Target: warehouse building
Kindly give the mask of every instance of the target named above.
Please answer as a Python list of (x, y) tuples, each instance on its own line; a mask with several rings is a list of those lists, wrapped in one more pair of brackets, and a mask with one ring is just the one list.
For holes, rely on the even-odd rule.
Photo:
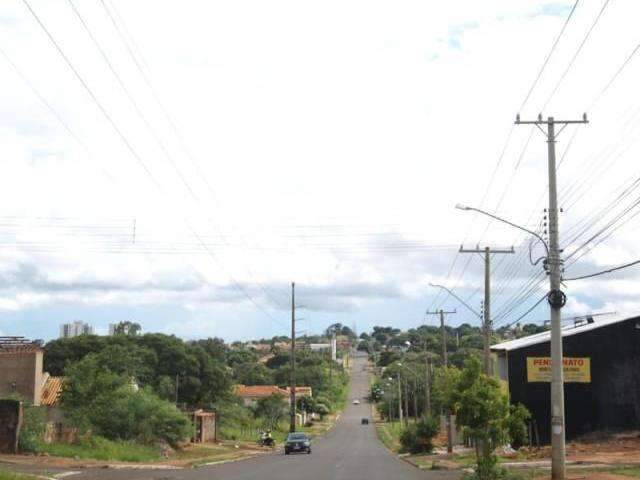
[[(640, 429), (640, 316), (616, 315), (608, 317), (587, 317), (581, 322), (563, 328), (566, 437), (570, 439), (594, 432), (611, 432)], [(532, 414), (531, 430), (534, 442), (545, 444), (550, 442), (550, 381), (551, 377), (550, 350), (550, 331), (541, 333), (494, 345), (490, 348), (497, 358), (496, 367), (498, 376), (507, 383), (511, 402), (524, 404)]]

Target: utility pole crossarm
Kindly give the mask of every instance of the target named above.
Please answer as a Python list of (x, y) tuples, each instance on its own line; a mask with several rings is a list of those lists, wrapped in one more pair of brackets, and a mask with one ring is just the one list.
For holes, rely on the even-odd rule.
[[(490, 253), (503, 254), (508, 254), (515, 253), (514, 247), (512, 247), (508, 249), (490, 249)], [(469, 249), (465, 249), (462, 247), (460, 247), (459, 252), (462, 253), (485, 253), (485, 249), (483, 248)]]

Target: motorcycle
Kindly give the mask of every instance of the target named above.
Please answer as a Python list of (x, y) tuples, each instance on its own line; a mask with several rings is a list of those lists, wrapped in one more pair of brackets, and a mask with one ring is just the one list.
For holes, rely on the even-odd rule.
[(261, 436), (260, 440), (258, 442), (260, 446), (265, 447), (274, 447), (275, 445), (275, 440), (270, 436)]

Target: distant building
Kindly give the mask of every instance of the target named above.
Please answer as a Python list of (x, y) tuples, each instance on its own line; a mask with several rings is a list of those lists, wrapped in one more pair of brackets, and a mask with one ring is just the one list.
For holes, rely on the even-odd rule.
[[(254, 406), (258, 400), (269, 397), (273, 395), (281, 395), (284, 403), (290, 404), (290, 387), (281, 388), (275, 385), (254, 385), (250, 386), (239, 384), (234, 386), (234, 394), (242, 399), (245, 406)], [(295, 391), (298, 397), (312, 397), (312, 388), (307, 386), (297, 386)]]
[(90, 325), (81, 321), (74, 321), (76, 322), (60, 325), (60, 338), (70, 338), (75, 337), (81, 335), (90, 335), (94, 334), (94, 328)]
[(258, 400), (269, 397), (273, 395), (279, 395), (283, 397), (283, 401), (289, 403), (288, 390), (280, 388), (274, 385), (260, 385), (248, 386), (239, 384), (234, 386), (234, 394), (242, 399), (245, 406), (252, 406), (256, 404)]
[[(610, 432), (640, 429), (640, 316), (619, 316), (598, 320), (588, 316), (583, 324), (569, 326), (562, 329), (563, 349), (566, 437), (570, 440), (583, 435), (595, 432)], [(524, 404), (532, 414), (532, 428), (534, 440), (544, 444), (550, 441), (551, 431), (550, 385), (551, 373), (550, 348), (550, 331), (540, 333), (494, 345), (490, 348), (497, 358), (497, 375), (507, 383), (511, 402)]]

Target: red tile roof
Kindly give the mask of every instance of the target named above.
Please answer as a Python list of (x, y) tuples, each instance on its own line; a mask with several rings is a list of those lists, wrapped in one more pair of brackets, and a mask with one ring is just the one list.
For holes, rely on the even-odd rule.
[[(304, 386), (298, 386), (294, 388), (297, 395), (304, 396), (312, 397), (312, 387)], [(287, 393), (288, 394), (290, 394), (290, 387), (286, 387)]]
[(240, 385), (234, 385), (234, 391), (235, 395), (242, 397), (249, 398), (261, 398), (268, 397), (272, 395), (278, 395), (287, 396), (288, 394), (287, 390), (278, 387), (274, 385), (256, 385), (252, 386)]
[(56, 377), (48, 376), (43, 386), (41, 397), (41, 406), (54, 406), (58, 404), (62, 390), (63, 382), (63, 377)]

